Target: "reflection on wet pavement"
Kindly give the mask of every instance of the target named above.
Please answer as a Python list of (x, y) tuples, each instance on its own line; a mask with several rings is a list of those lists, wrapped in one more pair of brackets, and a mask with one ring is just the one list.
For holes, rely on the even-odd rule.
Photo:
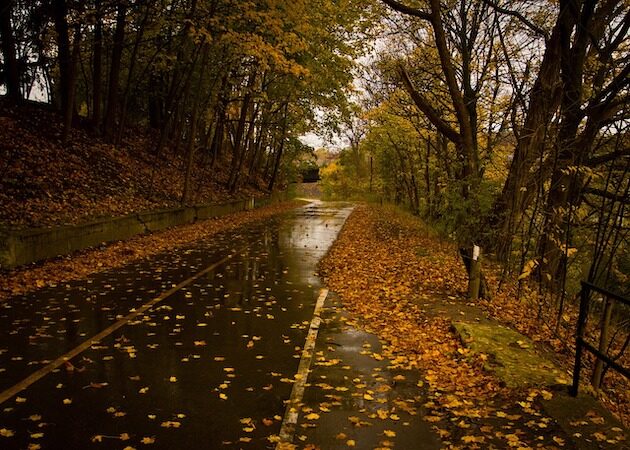
[(322, 313), (323, 323), (320, 327), (313, 366), (309, 375), (309, 387), (306, 391), (294, 441), (306, 445), (311, 443), (322, 449), (370, 448), (431, 449), (441, 448), (440, 442), (427, 423), (422, 420), (422, 404), (426, 401), (419, 372), (394, 368), (392, 362), (380, 356), (381, 345), (377, 337), (359, 330), (352, 325), (352, 320), (343, 310), (337, 297), (332, 293), (327, 300), (327, 307)]
[(180, 290), (129, 323), (2, 405), (0, 423), (2, 448), (125, 448), (151, 444), (153, 448), (193, 448), (202, 447), (269, 448), (268, 436), (278, 432), (310, 319), (321, 282), (314, 275), (316, 264), (334, 240), (351, 208), (346, 205), (334, 206), (315, 203), (278, 217), (194, 245), (82, 281), (46, 289), (0, 304), (0, 389), (5, 390), (53, 359), (59, 357), (140, 306), (228, 254), (235, 254), (226, 263)]

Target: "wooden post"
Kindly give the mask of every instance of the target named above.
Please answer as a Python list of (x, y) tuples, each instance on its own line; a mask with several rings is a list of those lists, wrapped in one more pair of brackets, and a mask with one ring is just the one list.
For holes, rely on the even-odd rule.
[(473, 245), (472, 256), (470, 262), (469, 280), (468, 291), (468, 297), (473, 300), (475, 300), (479, 298), (481, 282), (481, 249), (478, 245)]

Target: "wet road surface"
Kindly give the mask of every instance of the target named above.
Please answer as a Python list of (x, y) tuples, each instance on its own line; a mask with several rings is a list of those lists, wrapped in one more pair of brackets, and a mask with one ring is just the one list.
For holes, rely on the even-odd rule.
[[(95, 448), (275, 448), (274, 436), (279, 434), (321, 284), (315, 273), (317, 263), (331, 245), (351, 210), (351, 206), (314, 203), (277, 217), (124, 268), (100, 274), (88, 280), (46, 288), (0, 305), (0, 391), (6, 392), (16, 385), (25, 389), (7, 397), (0, 407), (0, 449), (36, 448), (72, 449)], [(340, 387), (366, 379), (374, 389), (394, 382), (385, 362), (379, 366), (383, 376), (374, 378), (374, 368), (355, 351), (374, 338), (363, 334), (355, 334), (343, 323), (330, 295), (316, 347), (318, 353), (341, 349), (355, 367), (340, 370), (315, 359), (304, 396), (305, 409), (301, 416), (331, 400), (313, 380), (329, 377)], [(333, 448), (333, 440), (352, 415), (375, 414), (356, 394), (332, 399), (342, 419), (332, 415), (315, 428), (301, 417), (293, 441), (299, 444), (308, 441), (325, 448)], [(412, 433), (396, 447), (403, 448), (425, 435), (415, 409), (396, 424), (397, 433)], [(397, 391), (409, 388), (405, 383), (388, 391), (379, 409), (400, 412)], [(361, 437), (367, 445), (357, 448), (375, 448), (382, 439), (382, 426)], [(86, 348), (67, 362), (59, 359), (82, 344)], [(39, 380), (24, 384), (24, 380), (38, 370), (43, 373)], [(93, 337), (104, 330), (108, 333), (97, 341)]]
[[(349, 442), (357, 448), (376, 449), (396, 448), (401, 449), (438, 449), (443, 447), (428, 423), (422, 420), (424, 411), (422, 405), (428, 400), (425, 391), (417, 386), (422, 384), (420, 372), (400, 369), (391, 361), (381, 356), (381, 344), (376, 336), (364, 332), (356, 328), (351, 317), (343, 311), (339, 300), (333, 292), (327, 300), (327, 306), (322, 312), (323, 323), (320, 328), (315, 353), (316, 357), (309, 375), (310, 387), (306, 390), (302, 404), (300, 417), (293, 442), (312, 443), (323, 449), (348, 449)], [(317, 420), (308, 420), (311, 411), (320, 416)]]

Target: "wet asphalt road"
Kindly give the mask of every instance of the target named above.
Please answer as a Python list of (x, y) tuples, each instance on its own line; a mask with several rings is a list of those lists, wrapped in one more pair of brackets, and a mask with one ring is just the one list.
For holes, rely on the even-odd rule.
[[(211, 265), (226, 260), (128, 322), (0, 405), (0, 449), (159, 448), (163, 449), (224, 448), (275, 448), (267, 437), (279, 434), (316, 300), (322, 286), (315, 273), (317, 263), (331, 245), (351, 210), (351, 206), (314, 203), (277, 217), (118, 270), (99, 274), (88, 280), (47, 288), (0, 305), (0, 391), (4, 391), (114, 324), (138, 308)], [(340, 320), (330, 299), (328, 317), (319, 333), (318, 352), (343, 347), (355, 366), (351, 377), (326, 364), (316, 364), (308, 381), (329, 377), (339, 386), (373, 376), (374, 367), (358, 355), (359, 343), (379, 346), (372, 336), (357, 334)], [(338, 430), (347, 428), (347, 416), (371, 412), (343, 390), (333, 401), (341, 417), (315, 427), (301, 418), (294, 442), (312, 442), (326, 449), (345, 442), (331, 440)], [(396, 448), (406, 448), (428, 436), (415, 412), (391, 425), (403, 434), (412, 433)], [(318, 408), (331, 400), (312, 384), (305, 391), (306, 408)], [(382, 438), (382, 428), (374, 427), (357, 448), (376, 448)], [(407, 389), (404, 384), (386, 392), (386, 406), (396, 409), (397, 390)], [(394, 385), (384, 362), (375, 383)]]

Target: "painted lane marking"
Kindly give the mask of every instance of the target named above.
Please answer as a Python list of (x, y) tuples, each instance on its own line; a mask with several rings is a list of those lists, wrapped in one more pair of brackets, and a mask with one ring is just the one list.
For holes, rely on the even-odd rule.
[(68, 361), (85, 351), (134, 319), (147, 311), (154, 306), (172, 295), (179, 290), (189, 285), (194, 281), (212, 271), (232, 258), (236, 254), (240, 253), (243, 249), (237, 252), (230, 254), (168, 290), (128, 314), (124, 317), (84, 342), (68, 352), (41, 368), (13, 386), (0, 393), (0, 404), (1, 404), (13, 397)]
[(308, 375), (312, 361), (319, 328), (321, 321), (320, 312), (328, 294), (328, 289), (320, 289), (320, 293), (315, 306), (314, 315), (310, 325), (305, 344), (295, 378), (290, 398), (288, 402), (281, 428), (279, 435), (280, 439), (276, 447), (276, 450), (282, 449), (284, 444), (292, 442), (295, 433), (295, 429), (299, 416), (298, 406), (302, 401)]

